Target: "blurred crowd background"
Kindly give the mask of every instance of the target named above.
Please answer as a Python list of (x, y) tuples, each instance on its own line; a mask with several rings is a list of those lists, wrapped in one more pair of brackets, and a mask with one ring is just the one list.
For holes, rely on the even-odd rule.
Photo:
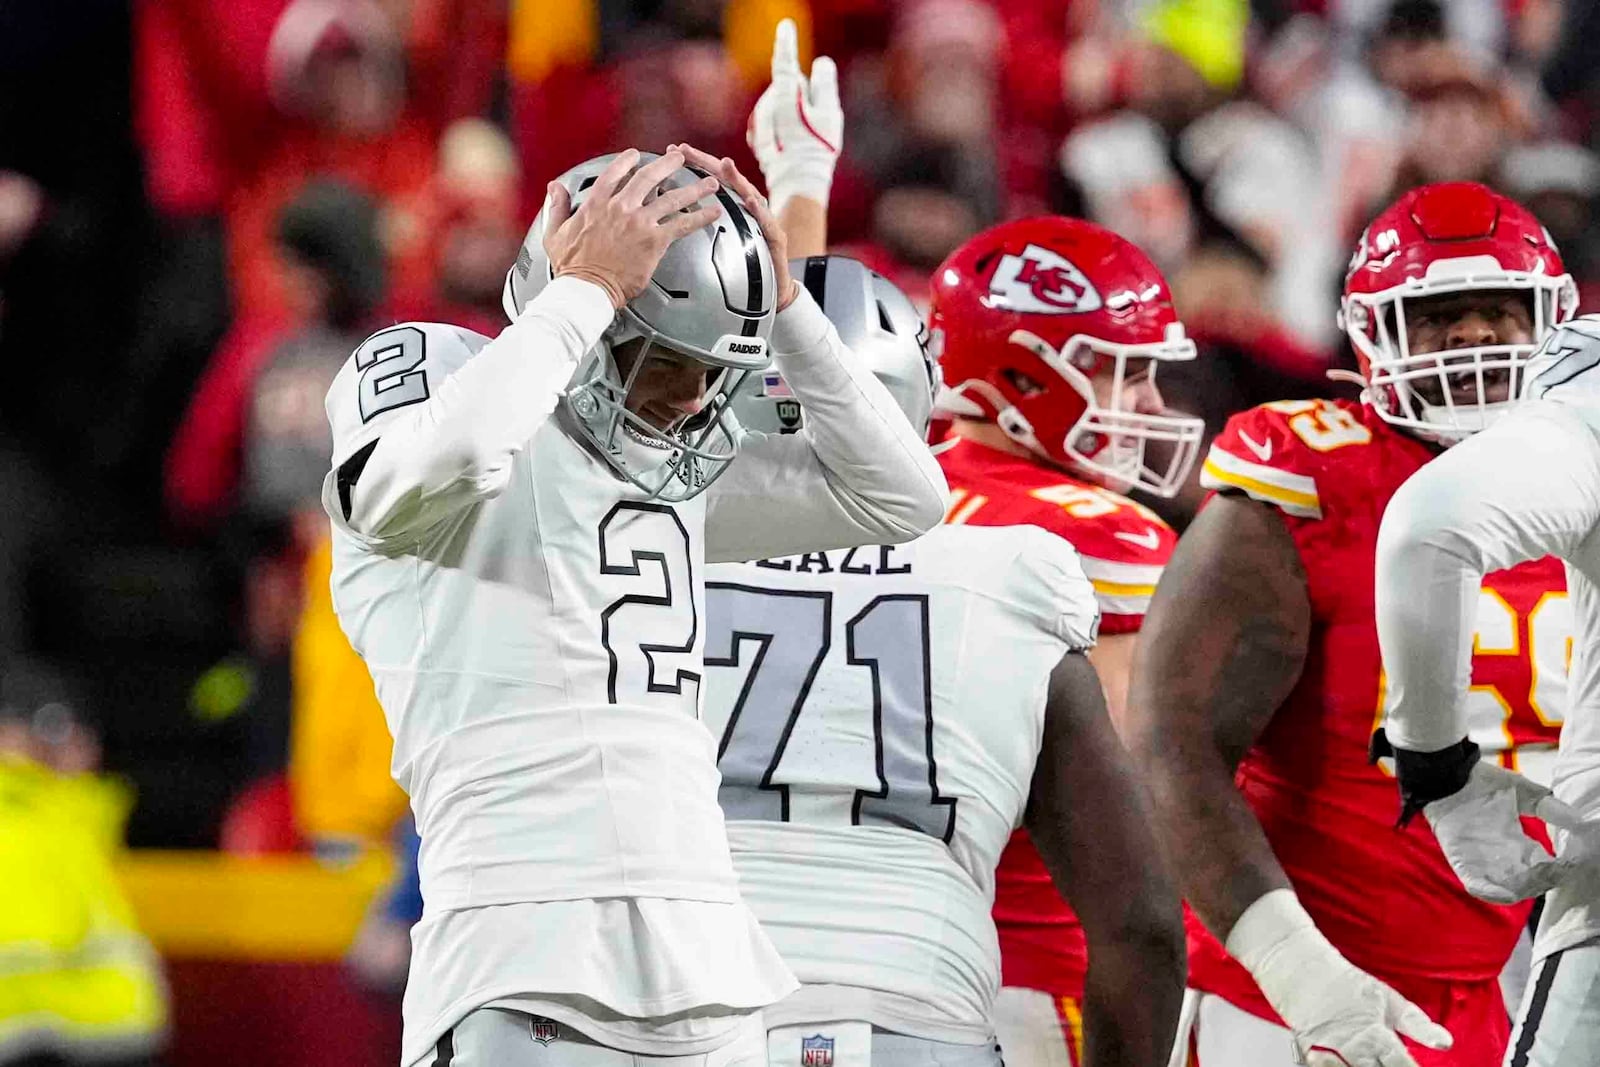
[[(1229, 413), (1265, 400), (1349, 392), (1326, 372), (1354, 366), (1332, 318), (1346, 257), (1365, 220), (1405, 188), (1428, 180), (1481, 179), (1528, 204), (1553, 233), (1588, 302), (1600, 281), (1599, 146), (1600, 6), (1589, 0), (154, 0), (3, 0), (0, 12), (0, 672), (0, 803), (45, 794), (101, 813), (83, 847), (216, 848), (243, 855), (301, 853), (333, 867), (404, 837), (404, 799), (387, 777), (388, 739), (364, 669), (345, 644), (328, 605), (326, 525), (317, 499), (330, 445), (321, 399), (337, 367), (366, 333), (393, 321), (426, 317), (497, 333), (501, 282), (548, 178), (599, 152), (686, 140), (757, 170), (744, 144), (745, 117), (767, 78), (773, 27), (785, 16), (800, 24), (803, 54), (836, 58), (848, 126), (830, 213), (831, 239), (923, 299), (929, 270), (968, 236), (999, 220), (1050, 211), (1091, 217), (1141, 244), (1166, 272), (1203, 358), (1162, 379), (1169, 403), (1220, 425)], [(378, 925), (364, 933), (355, 961), (374, 986), (392, 985), (398, 944)], [(0, 864), (16, 870), (47, 858), (0, 819)], [(1180, 526), (1199, 500), (1193, 490), (1159, 507)], [(385, 912), (400, 931), (415, 902), (397, 898)]]

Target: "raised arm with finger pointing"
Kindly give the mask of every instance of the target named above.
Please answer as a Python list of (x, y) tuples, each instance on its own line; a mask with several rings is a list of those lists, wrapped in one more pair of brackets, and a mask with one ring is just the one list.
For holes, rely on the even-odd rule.
[(836, 67), (829, 57), (816, 57), (809, 78), (800, 69), (796, 26), (792, 20), (782, 20), (776, 29), (772, 62), (772, 81), (752, 110), (746, 136), (760, 166), (774, 212), (788, 232), (790, 256), (800, 258), (825, 252), (826, 214), (835, 166), (843, 146), (844, 118), (840, 102)]

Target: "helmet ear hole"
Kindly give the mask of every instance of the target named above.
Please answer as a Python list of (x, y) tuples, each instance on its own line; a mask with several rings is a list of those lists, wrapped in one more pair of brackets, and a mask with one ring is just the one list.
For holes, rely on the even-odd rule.
[(1024, 440), (1033, 438), (1034, 434), (1032, 425), (1022, 413), (1014, 406), (1009, 406), (999, 412), (996, 422), (1005, 433), (1014, 439)]
[(1004, 368), (1001, 373), (1008, 385), (1017, 392), (1022, 399), (1030, 399), (1046, 392), (1045, 384), (1037, 380), (1024, 372), (1011, 368)]

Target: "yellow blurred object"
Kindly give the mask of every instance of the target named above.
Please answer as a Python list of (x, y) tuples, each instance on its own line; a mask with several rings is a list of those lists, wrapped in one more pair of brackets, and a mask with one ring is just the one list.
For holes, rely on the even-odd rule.
[(385, 851), (372, 849), (348, 866), (332, 868), (304, 855), (241, 857), (218, 853), (132, 851), (124, 854), (116, 870), (141, 926), (160, 953), (170, 958), (232, 959), (327, 962), (340, 960), (353, 941), (373, 899), (386, 887), (396, 871), (392, 856)]
[[(587, 65), (598, 55), (600, 19), (597, 0), (512, 0), (507, 61), (510, 74), (518, 81), (536, 84), (562, 65)], [(723, 39), (726, 50), (746, 85), (756, 90), (769, 81), (773, 40), (777, 24), (785, 17), (796, 20), (802, 66), (808, 69), (812, 53), (811, 21), (808, 0), (727, 0), (723, 14)]]
[(198, 720), (210, 723), (222, 722), (237, 714), (254, 693), (254, 674), (249, 664), (241, 657), (229, 657), (205, 671), (196, 681), (189, 694), (189, 709)]
[(19, 756), (0, 754), (0, 1050), (15, 1047), (48, 1049), (70, 1044), (76, 1049), (138, 1053), (160, 1045), (167, 1022), (166, 993), (154, 955), (135, 925), (134, 914), (118, 883), (112, 863), (132, 801), (129, 791), (119, 783), (91, 775), (62, 775)]
[(1214, 88), (1226, 91), (1237, 87), (1243, 76), (1249, 15), (1248, 0), (1161, 0), (1143, 12), (1141, 25), (1149, 39), (1180, 55)]
[(513, 0), (509, 24), (507, 64), (513, 79), (536, 84), (563, 64), (586, 65), (597, 55), (599, 40), (599, 14), (597, 0)]
[(407, 798), (390, 776), (392, 741), (367, 668), (341, 630), (330, 599), (331, 545), (326, 538), (305, 561), (305, 595), (291, 659), (293, 686), (289, 781), (298, 828), (309, 839), (350, 839), (386, 848), (393, 828), (406, 811)]
[(801, 68), (808, 71), (813, 53), (812, 25), (807, 0), (727, 0), (723, 15), (723, 37), (725, 49), (747, 87), (758, 91), (770, 82), (773, 45), (777, 25), (784, 18), (793, 19), (796, 24)]

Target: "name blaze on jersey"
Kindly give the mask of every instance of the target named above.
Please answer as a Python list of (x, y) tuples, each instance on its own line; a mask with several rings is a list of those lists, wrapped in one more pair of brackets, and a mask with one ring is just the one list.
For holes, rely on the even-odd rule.
[(705, 721), (719, 739), (720, 796), (741, 893), (805, 989), (766, 1011), (769, 1027), (855, 1017), (898, 1033), (961, 1044), (988, 1044), (1001, 967), (991, 913), (995, 867), (1010, 835), (1022, 820), (1040, 751), (1050, 674), (1065, 654), (1092, 646), (1099, 609), (1070, 546), (1039, 529), (944, 526), (908, 544), (712, 566), (707, 572)]
[[(1424, 819), (1397, 831), (1398, 797), (1390, 770), (1368, 763), (1368, 742), (1382, 715), (1385, 685), (1374, 614), (1374, 575), (1377, 533), (1384, 509), (1401, 484), (1435, 454), (1429, 447), (1388, 427), (1370, 408), (1349, 401), (1292, 401), (1264, 405), (1234, 416), (1213, 444), (1202, 471), (1202, 484), (1217, 491), (1242, 493), (1278, 509), (1293, 537), (1305, 572), (1313, 620), (1306, 662), (1298, 683), (1239, 766), (1236, 778), (1301, 900), (1321, 931), (1351, 962), (1425, 1004), (1419, 982), (1496, 980), (1526, 922), (1529, 905), (1502, 908), (1469, 895), (1447, 864)], [(1514, 767), (1529, 756), (1546, 756), (1557, 740), (1565, 704), (1565, 671), (1572, 641), (1563, 566), (1548, 558), (1486, 575), (1480, 599), (1470, 699), (1471, 735), (1489, 757)], [(1278, 1019), (1250, 977), (1190, 915), (1190, 984), (1266, 1019)]]
[[(1101, 610), (1101, 635), (1137, 632), (1178, 536), (1152, 511), (1114, 492), (1070, 477), (1058, 469), (961, 438), (938, 455), (952, 493), (946, 523), (991, 526), (1034, 525), (1057, 535), (1077, 549), (1082, 569), (1091, 582)], [(1055, 997), (1081, 998), (1088, 961), (1083, 933), (1074, 914), (1058, 894), (1044, 864), (1024, 830), (1011, 837), (997, 870), (994, 914), (1001, 948), (1003, 985), (1041, 990)]]

